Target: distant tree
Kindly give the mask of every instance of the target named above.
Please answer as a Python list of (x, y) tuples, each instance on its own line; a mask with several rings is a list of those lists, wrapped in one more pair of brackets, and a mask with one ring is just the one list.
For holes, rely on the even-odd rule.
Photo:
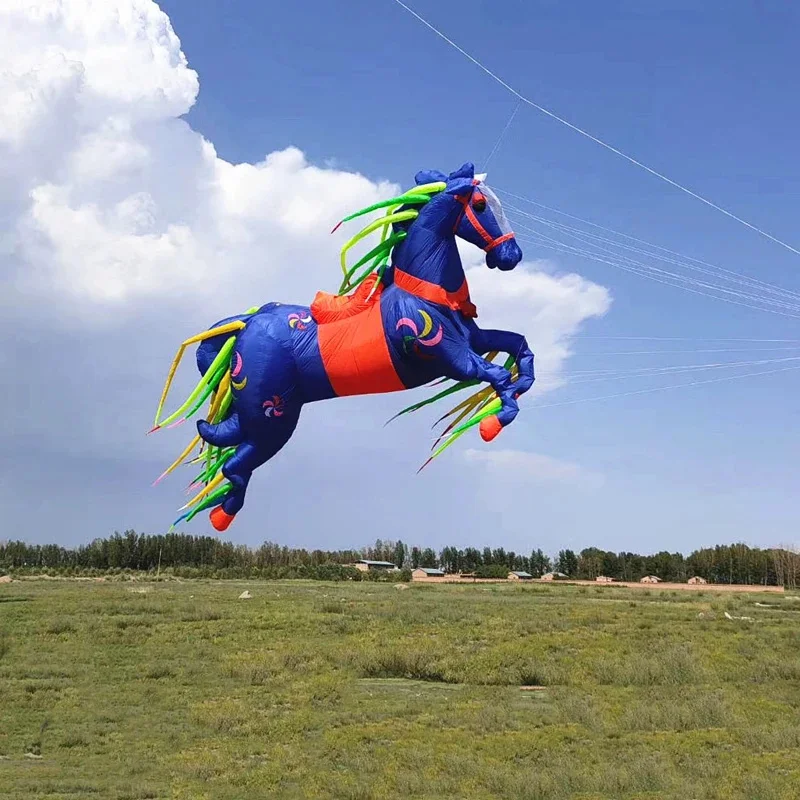
[(476, 577), (481, 578), (506, 578), (509, 571), (505, 565), (499, 564), (480, 565), (476, 570)]
[(444, 570), (448, 572), (456, 572), (455, 563), (457, 560), (457, 549), (447, 546), (442, 549), (439, 555), (439, 566)]
[(593, 580), (602, 573), (604, 552), (596, 548), (592, 547), (583, 549), (578, 558), (578, 563), (577, 576), (582, 579)]
[(430, 548), (425, 548), (422, 552), (419, 566), (426, 568), (435, 568), (437, 565), (437, 557), (435, 552)]
[(784, 546), (779, 548), (775, 548), (771, 551), (774, 573), (778, 583), (793, 589), (798, 587), (798, 578), (800, 578), (800, 555), (795, 548), (788, 546)]
[(267, 542), (255, 549), (210, 537), (173, 533), (155, 536), (129, 530), (73, 548), (66, 548), (57, 544), (30, 544), (20, 541), (0, 540), (0, 570), (57, 571), (66, 574), (135, 570), (171, 570), (186, 577), (238, 577), (259, 576), (268, 578), (317, 577), (331, 575), (333, 579), (366, 580), (358, 570), (341, 571), (337, 567), (349, 564), (361, 557), (390, 561), (402, 567), (435, 566), (439, 563), (450, 571), (476, 571), (481, 567), (495, 566), (492, 575), (513, 569), (524, 569), (539, 576), (553, 568), (570, 576), (594, 577), (602, 573), (622, 580), (635, 581), (647, 574), (655, 574), (667, 581), (683, 581), (695, 574), (715, 583), (778, 584), (793, 588), (800, 584), (800, 554), (789, 547), (761, 549), (738, 543), (698, 549), (686, 556), (665, 551), (645, 555), (629, 552), (615, 553), (592, 547), (582, 550), (579, 557), (569, 549), (560, 550), (554, 564), (539, 548), (527, 558), (502, 548), (460, 549), (453, 544), (443, 548), (439, 562), (433, 549), (408, 548), (401, 542), (379, 540), (359, 552), (352, 550), (330, 551), (316, 549), (311, 551)]
[(629, 552), (619, 553), (618, 559), (620, 566), (620, 576), (622, 580), (629, 581), (637, 581), (649, 573), (646, 566), (644, 557), (638, 554)]
[(617, 580), (621, 579), (621, 569), (619, 555), (610, 551), (602, 553), (601, 566), (600, 570), (601, 574), (613, 578)]
[(567, 549), (559, 551), (556, 567), (557, 571), (561, 572), (570, 577), (576, 577), (578, 573), (578, 558), (572, 550)]
[(450, 573), (458, 573), (464, 571), (464, 567), (465, 555), (463, 551), (454, 546), (444, 547), (441, 553), (439, 563), (442, 569)]
[(478, 566), (482, 565), (482, 557), (480, 552), (474, 548), (469, 547), (464, 550), (462, 562), (462, 570), (466, 572), (474, 572)]
[(395, 545), (392, 561), (399, 568), (403, 568), (407, 559), (407, 549), (402, 541), (398, 540)]
[(685, 573), (684, 560), (682, 554), (672, 554), (666, 551), (662, 551), (644, 558), (648, 574), (656, 575), (663, 580), (670, 582), (680, 581), (683, 577)]
[(552, 567), (551, 561), (549, 557), (545, 555), (541, 549), (537, 549), (531, 553), (529, 561), (529, 572), (535, 577), (539, 577), (551, 571)]

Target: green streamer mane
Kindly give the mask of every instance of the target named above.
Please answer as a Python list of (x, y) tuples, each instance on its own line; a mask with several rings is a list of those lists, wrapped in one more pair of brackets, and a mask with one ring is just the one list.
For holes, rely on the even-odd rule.
[[(341, 263), (343, 278), (338, 292), (339, 296), (347, 294), (360, 285), (370, 275), (376, 271), (380, 280), (390, 260), (393, 248), (406, 238), (407, 233), (401, 230), (393, 231), (393, 226), (398, 223), (407, 221), (411, 222), (418, 217), (419, 211), (413, 208), (398, 210), (406, 206), (424, 206), (433, 196), (444, 190), (447, 185), (443, 182), (437, 182), (417, 186), (396, 197), (373, 204), (344, 218), (333, 230), (337, 230), (343, 223), (380, 209), (386, 209), (386, 214), (371, 222), (345, 243), (341, 251)], [(355, 245), (376, 231), (381, 231), (378, 243), (349, 268), (347, 264), (347, 253)]]

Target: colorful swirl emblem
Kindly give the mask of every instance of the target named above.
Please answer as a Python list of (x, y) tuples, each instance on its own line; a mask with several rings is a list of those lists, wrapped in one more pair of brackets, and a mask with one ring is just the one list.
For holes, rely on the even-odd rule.
[(433, 337), (427, 338), (433, 329), (433, 322), (429, 314), (421, 308), (418, 312), (422, 318), (424, 324), (421, 332), (413, 320), (409, 318), (401, 318), (396, 325), (396, 331), (403, 327), (409, 328), (413, 333), (403, 335), (403, 344), (406, 354), (412, 352), (421, 358), (430, 359), (435, 357), (431, 354), (427, 354), (420, 350), (420, 346), (431, 348), (437, 345), (443, 340), (443, 326), (440, 324), (436, 333)]
[(288, 315), (288, 323), (291, 329), (305, 330), (312, 321), (312, 315), (302, 316), (296, 313), (292, 313)]
[(243, 360), (241, 354), (235, 351), (233, 368), (231, 371), (231, 384), (234, 390), (241, 391), (247, 385), (247, 379), (246, 375), (239, 383), (235, 379), (241, 373), (243, 366)]
[(265, 416), (269, 418), (274, 417), (279, 417), (284, 414), (285, 406), (283, 399), (279, 396), (275, 395), (270, 399), (266, 400), (262, 405)]

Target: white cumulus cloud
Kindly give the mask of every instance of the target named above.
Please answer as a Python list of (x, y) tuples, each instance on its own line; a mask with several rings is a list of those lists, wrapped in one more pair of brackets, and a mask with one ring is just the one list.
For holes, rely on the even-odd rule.
[(464, 452), (464, 459), (475, 464), (480, 464), (497, 477), (506, 482), (510, 479), (527, 484), (563, 484), (595, 489), (603, 485), (604, 479), (601, 474), (587, 470), (579, 464), (536, 453), (510, 449), (489, 449), (483, 450), (469, 449)]
[[(266, 154), (260, 162), (233, 164), (219, 157), (214, 146), (182, 118), (196, 101), (201, 80), (187, 62), (168, 16), (151, 0), (0, 0), (0, 328), (9, 346), (4, 354), (3, 391), (16, 393), (2, 424), (10, 436), (10, 456), (37, 441), (42, 455), (119, 448), (140, 458), (146, 447), (141, 438), (177, 342), (219, 318), (271, 300), (308, 303), (317, 289), (334, 290), (338, 284), (338, 249), (348, 232), (328, 233), (342, 215), (400, 191), (398, 182), (337, 169), (334, 158), (316, 166), (296, 147)], [(524, 331), (536, 355), (542, 386), (554, 385), (569, 353), (570, 336), (588, 319), (606, 313), (610, 302), (607, 290), (576, 275), (559, 273), (555, 265), (530, 261), (509, 274), (486, 270), (476, 249), (467, 247), (469, 280), (482, 325)], [(420, 168), (454, 169), (458, 164), (419, 164)]]
[[(199, 88), (198, 76), (189, 66), (168, 18), (152, 0), (4, 0), (0, 36), (0, 105), (6, 251), (11, 253), (3, 276), (25, 295), (56, 304), (62, 312), (122, 324), (144, 302), (151, 304), (174, 293), (204, 295), (210, 286), (223, 314), (222, 301), (249, 304), (280, 291), (286, 299), (306, 300), (318, 287), (335, 283), (337, 238), (329, 237), (330, 226), (345, 212), (400, 190), (396, 184), (309, 163), (297, 148), (271, 153), (259, 164), (231, 164), (218, 157), (213, 145), (180, 118), (195, 102)], [(605, 290), (574, 275), (549, 275), (532, 264), (502, 276), (475, 265), (468, 273), (484, 319), (526, 330), (544, 358), (558, 364), (567, 353), (564, 341), (585, 318), (604, 313), (609, 303)]]
[(535, 368), (537, 375), (536, 392), (551, 389), (563, 383), (558, 374), (570, 352), (570, 338), (587, 319), (604, 315), (610, 307), (611, 299), (606, 289), (573, 273), (559, 274), (555, 265), (549, 261), (524, 262), (513, 271), (498, 279), (494, 272), (477, 265), (470, 267), (467, 272), (472, 295), (480, 299), (480, 323), (482, 327), (509, 329), (523, 332), (536, 355)]

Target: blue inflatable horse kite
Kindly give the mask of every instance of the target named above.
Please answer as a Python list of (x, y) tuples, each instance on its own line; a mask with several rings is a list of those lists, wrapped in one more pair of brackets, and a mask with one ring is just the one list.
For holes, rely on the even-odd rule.
[[(476, 423), (485, 442), (493, 439), (518, 413), (517, 398), (534, 384), (534, 357), (524, 337), (516, 332), (479, 329), (456, 242), (457, 236), (485, 251), (487, 267), (511, 271), (523, 257), (497, 198), (469, 162), (448, 176), (436, 171), (419, 172), (414, 189), (349, 216), (344, 221), (384, 208), (387, 212), (354, 236), (342, 249), (343, 281), (337, 296), (319, 292), (310, 307), (271, 303), (219, 321), (210, 329), (185, 341), (175, 357), (157, 410), (154, 430), (186, 421), (209, 398), (207, 420), (197, 422), (197, 435), (161, 478), (186, 460), (203, 465), (192, 486), (203, 487), (175, 524), (211, 507), (210, 519), (217, 531), (225, 530), (242, 507), (252, 472), (271, 458), (291, 439), (304, 404), (341, 396), (408, 390), (441, 378), (455, 380), (455, 384), (399, 413), (411, 412), (464, 388), (489, 383), (443, 417), (452, 417), (426, 464)], [(203, 379), (177, 412), (158, 422), (169, 388), (185, 348), (198, 342), (197, 364)], [(380, 242), (349, 269), (345, 257), (352, 246), (374, 232), (380, 232)], [(493, 362), (500, 352), (509, 356), (502, 366)]]

